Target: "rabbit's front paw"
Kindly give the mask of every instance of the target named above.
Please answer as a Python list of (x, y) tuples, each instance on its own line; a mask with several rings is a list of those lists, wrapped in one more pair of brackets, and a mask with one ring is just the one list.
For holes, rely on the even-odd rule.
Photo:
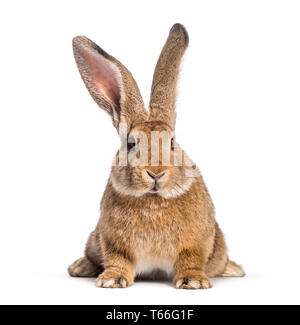
[(130, 285), (127, 281), (123, 276), (114, 274), (110, 274), (110, 272), (105, 272), (98, 276), (98, 277), (96, 281), (96, 285), (97, 287), (108, 288), (125, 288), (129, 286)]
[(175, 286), (177, 289), (208, 289), (212, 287), (212, 286), (208, 278), (206, 277), (197, 278), (189, 277), (185, 277), (177, 280), (176, 279)]

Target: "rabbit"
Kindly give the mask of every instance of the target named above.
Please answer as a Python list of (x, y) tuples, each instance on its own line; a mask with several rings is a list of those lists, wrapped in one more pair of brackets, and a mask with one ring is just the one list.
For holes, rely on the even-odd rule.
[[(134, 283), (135, 278), (143, 277), (155, 279), (161, 277), (172, 279), (176, 289), (211, 289), (210, 277), (243, 277), (245, 273), (242, 267), (229, 259), (223, 234), (215, 219), (215, 209), (200, 172), (189, 174), (188, 171), (198, 171), (197, 167), (187, 158), (178, 166), (174, 163), (175, 147), (177, 152), (180, 148), (174, 137), (176, 93), (176, 87), (181, 60), (189, 42), (189, 36), (184, 26), (176, 23), (170, 31), (157, 63), (153, 78), (149, 110), (146, 110), (136, 82), (130, 72), (116, 59), (86, 37), (78, 36), (73, 39), (74, 56), (81, 76), (90, 94), (97, 104), (111, 116), (113, 125), (121, 135), (120, 125), (127, 125), (125, 140), (123, 135), (121, 149), (117, 152), (101, 202), (101, 216), (95, 229), (90, 235), (85, 250), (84, 256), (73, 263), (68, 269), (70, 276), (77, 277), (97, 277), (96, 286), (104, 288), (126, 288)], [(146, 140), (151, 144), (153, 132), (162, 132), (166, 135), (171, 157), (169, 165), (162, 164), (162, 154), (160, 150), (153, 164), (149, 163), (145, 164), (119, 164), (121, 152), (125, 148), (125, 159), (129, 160), (129, 155), (137, 149), (140, 143), (135, 134), (142, 133), (146, 135)], [(153, 154), (151, 145), (148, 154)]]

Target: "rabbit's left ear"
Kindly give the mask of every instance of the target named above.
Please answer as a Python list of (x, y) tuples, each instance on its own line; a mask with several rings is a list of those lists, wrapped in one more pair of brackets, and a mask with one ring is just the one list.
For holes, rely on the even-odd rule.
[(167, 40), (162, 50), (156, 66), (153, 78), (151, 93), (151, 97), (149, 106), (150, 110), (150, 119), (161, 121), (166, 123), (174, 128), (176, 115), (175, 111), (176, 97), (176, 88), (180, 65), (182, 57), (188, 45), (189, 39), (188, 34), (184, 26), (180, 24), (175, 24), (171, 29)]
[(127, 123), (127, 128), (129, 129), (136, 123), (141, 122), (147, 118), (148, 114), (144, 107), (144, 104), (138, 87), (131, 73), (117, 60), (103, 50), (89, 39), (83, 36), (78, 36), (73, 39), (73, 49), (76, 62), (82, 78), (86, 86), (92, 97), (101, 108), (111, 115), (114, 126), (119, 130), (119, 122)]

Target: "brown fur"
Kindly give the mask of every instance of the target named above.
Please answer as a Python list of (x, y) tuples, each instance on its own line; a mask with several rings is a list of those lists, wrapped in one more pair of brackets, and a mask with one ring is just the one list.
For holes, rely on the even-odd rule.
[(188, 45), (189, 39), (188, 35), (184, 27), (179, 24), (175, 24), (170, 31), (169, 36), (163, 48), (157, 63), (154, 74), (152, 84), (150, 106), (149, 104), (150, 112), (150, 119), (167, 122), (174, 128), (175, 122), (176, 86), (180, 67), (181, 59)]
[[(215, 219), (214, 207), (201, 175), (186, 177), (186, 171), (192, 168), (184, 159), (182, 166), (175, 166), (174, 161), (174, 152), (171, 151), (170, 165), (166, 166), (162, 165), (162, 153), (160, 149), (157, 153), (155, 164), (143, 166), (113, 166), (101, 203), (101, 217), (95, 229), (91, 234), (86, 247), (85, 256), (72, 264), (68, 269), (70, 276), (94, 276), (99, 274), (97, 281), (98, 287), (126, 287), (132, 284), (136, 276), (149, 272), (149, 277), (160, 269), (173, 278), (176, 288), (203, 289), (212, 287), (208, 278), (218, 276), (243, 276), (244, 272), (240, 266), (228, 260), (224, 237)], [(149, 146), (148, 159), (156, 149), (151, 148), (151, 131), (167, 132), (170, 140), (174, 136), (175, 114), (176, 86), (181, 58), (188, 44), (188, 35), (183, 25), (175, 24), (172, 28), (158, 61), (153, 78), (149, 115), (145, 109), (137, 86), (130, 72), (119, 62), (85, 37), (76, 37), (73, 42), (75, 56), (82, 78), (95, 101), (112, 116), (116, 128), (122, 120), (129, 125), (128, 136), (134, 136), (140, 130), (147, 134)], [(159, 188), (156, 193), (151, 192), (153, 181), (147, 172), (157, 175), (165, 173), (158, 183)], [(115, 157), (118, 163), (119, 151)]]

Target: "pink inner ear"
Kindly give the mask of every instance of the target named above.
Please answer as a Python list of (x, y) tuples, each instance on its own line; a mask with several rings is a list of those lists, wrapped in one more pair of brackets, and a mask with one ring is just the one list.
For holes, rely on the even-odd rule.
[(95, 88), (100, 94), (103, 97), (109, 102), (119, 111), (120, 109), (120, 93), (121, 77), (120, 73), (115, 66), (106, 59), (99, 54), (96, 54), (91, 51), (85, 52), (85, 56), (87, 67), (91, 81), (94, 85)]

